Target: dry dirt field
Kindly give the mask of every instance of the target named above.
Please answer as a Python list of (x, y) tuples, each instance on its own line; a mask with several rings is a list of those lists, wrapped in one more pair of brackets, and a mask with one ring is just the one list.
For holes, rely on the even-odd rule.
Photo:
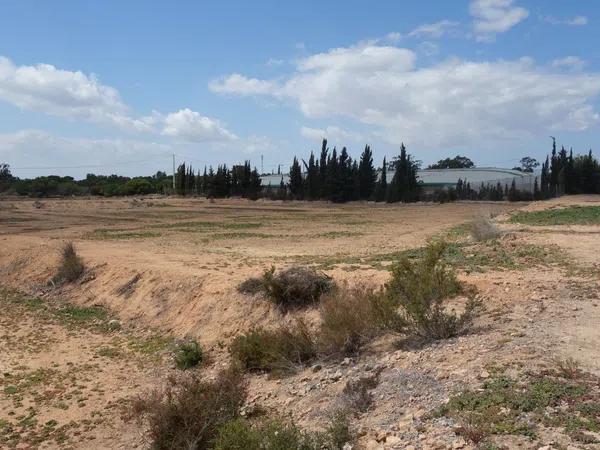
[[(380, 372), (380, 382), (373, 390), (373, 407), (352, 419), (360, 448), (437, 449), (476, 448), (452, 417), (431, 413), (466, 388), (476, 390), (501, 374), (513, 377), (554, 368), (557, 360), (574, 359), (591, 378), (600, 374), (600, 224), (530, 225), (508, 221), (514, 211), (534, 211), (578, 205), (600, 207), (600, 196), (579, 196), (529, 204), (471, 203), (398, 205), (253, 202), (238, 200), (179, 199), (173, 198), (34, 200), (0, 198), (0, 448), (147, 448), (142, 429), (125, 418), (128, 399), (157, 386), (175, 370), (168, 353), (172, 340), (186, 336), (196, 337), (209, 357), (208, 373), (228, 362), (227, 346), (235, 336), (256, 326), (271, 327), (302, 315), (314, 323), (315, 311), (283, 315), (262, 297), (243, 295), (235, 290), (239, 283), (273, 266), (310, 265), (330, 275), (337, 282), (383, 284), (388, 279), (390, 263), (406, 250), (422, 247), (431, 238), (442, 236), (459, 243), (453, 263), (462, 280), (476, 286), (485, 309), (471, 334), (422, 346), (409, 345), (397, 336), (387, 336), (372, 343), (361, 355), (336, 362), (324, 361), (280, 380), (266, 375), (249, 375), (248, 407), (258, 406), (276, 411), (308, 429), (317, 429), (339, 402), (346, 381), (375, 370)], [(585, 434), (559, 423), (543, 423), (534, 434), (509, 430), (495, 434), (489, 448), (599, 448), (600, 424), (587, 426)], [(62, 244), (73, 241), (87, 268), (79, 282), (57, 287), (49, 282), (56, 269)], [(505, 235), (491, 243), (472, 242), (465, 224), (482, 214), (492, 216)]]

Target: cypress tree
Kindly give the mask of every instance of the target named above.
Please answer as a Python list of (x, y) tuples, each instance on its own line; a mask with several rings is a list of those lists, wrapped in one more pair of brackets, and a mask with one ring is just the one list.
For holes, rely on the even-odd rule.
[(366, 145), (364, 150), (360, 158), (360, 162), (358, 167), (359, 185), (359, 198), (363, 200), (368, 200), (374, 195), (377, 178), (376, 170), (373, 165), (373, 159), (372, 152), (369, 145)]
[(292, 165), (290, 169), (290, 176), (289, 187), (290, 193), (293, 199), (299, 200), (303, 198), (303, 184), (302, 173), (300, 165), (297, 158), (294, 157)]

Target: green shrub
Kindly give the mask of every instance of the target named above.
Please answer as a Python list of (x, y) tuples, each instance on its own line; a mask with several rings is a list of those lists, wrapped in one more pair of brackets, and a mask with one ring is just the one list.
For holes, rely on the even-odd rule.
[(330, 277), (324, 274), (318, 272), (313, 269), (302, 267), (292, 267), (276, 273), (274, 266), (263, 274), (262, 281), (264, 291), (267, 297), (283, 310), (287, 310), (305, 307), (318, 302), (322, 294), (326, 293), (331, 291), (334, 285)]
[(237, 336), (233, 341), (229, 349), (231, 356), (247, 371), (263, 371), (279, 373), (283, 373), (291, 371), (298, 366), (310, 362), (316, 355), (315, 344), (307, 325), (302, 320), (297, 320), (293, 325), (283, 326), (274, 330), (254, 329), (245, 334)]
[(53, 278), (53, 282), (58, 283), (68, 283), (76, 281), (81, 276), (85, 269), (82, 259), (77, 255), (76, 250), (72, 242), (65, 244), (61, 252), (61, 260), (56, 274)]
[(188, 340), (178, 344), (174, 354), (174, 360), (177, 367), (182, 370), (186, 370), (195, 367), (203, 361), (203, 353), (201, 348), (197, 341), (193, 340)]
[(219, 429), (227, 423), (239, 417), (239, 410), (246, 398), (246, 387), (240, 372), (230, 368), (219, 373), (214, 381), (202, 380), (196, 373), (169, 379), (165, 388), (140, 397), (132, 402), (130, 413), (131, 417), (136, 419), (147, 427), (147, 433), (153, 449), (160, 450), (182, 449), (199, 450), (212, 449)]
[[(386, 286), (388, 297), (392, 303), (400, 307), (404, 331), (420, 338), (431, 339), (442, 339), (455, 336), (465, 331), (470, 325), (480, 305), (475, 301), (473, 289), (464, 289), (453, 270), (443, 262), (442, 257), (448, 246), (445, 242), (439, 241), (430, 243), (427, 247), (425, 253), (420, 259), (413, 261), (404, 257), (393, 265), (391, 271), (391, 279)], [(447, 312), (445, 305), (446, 300), (462, 293), (468, 295), (468, 301), (462, 314), (458, 315), (452, 312)]]
[(338, 415), (333, 418), (324, 432), (305, 432), (293, 424), (277, 421), (253, 424), (243, 419), (234, 420), (224, 425), (220, 430), (215, 445), (215, 450), (342, 450), (345, 444), (354, 442), (354, 438), (345, 415)]
[(396, 331), (402, 328), (402, 321), (396, 310), (396, 306), (382, 292), (369, 287), (357, 287), (349, 288), (345, 285), (324, 298), (321, 305), (321, 323), (318, 338), (320, 351), (327, 355), (349, 356), (357, 353), (366, 342), (385, 331)]

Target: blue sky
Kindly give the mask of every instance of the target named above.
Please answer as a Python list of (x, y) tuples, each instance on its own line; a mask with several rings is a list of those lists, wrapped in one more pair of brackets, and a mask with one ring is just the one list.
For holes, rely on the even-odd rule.
[(471, 157), (479, 165), (513, 166), (524, 154), (542, 158), (550, 145), (549, 136), (581, 153), (600, 144), (600, 53), (600, 3), (594, 0), (566, 1), (505, 0), (292, 2), (270, 1), (173, 2), (119, 1), (28, 1), (0, 2), (0, 161), (8, 161), (16, 175), (25, 177), (53, 173), (83, 176), (89, 172), (135, 175), (170, 169), (171, 153), (201, 169), (205, 164), (230, 163), (249, 159), (260, 168), (260, 154), (264, 155), (265, 171), (288, 166), (294, 153), (302, 156), (319, 149), (321, 137), (328, 137), (331, 146), (346, 146), (355, 157), (368, 142), (378, 159), (396, 154), (401, 141), (424, 164), (458, 153)]

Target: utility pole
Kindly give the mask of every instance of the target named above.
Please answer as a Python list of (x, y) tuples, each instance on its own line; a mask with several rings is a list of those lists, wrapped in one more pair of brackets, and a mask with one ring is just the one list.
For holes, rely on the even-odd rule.
[(264, 174), (264, 155), (261, 154), (261, 175)]
[(175, 194), (176, 185), (175, 166), (175, 154), (173, 154), (173, 169), (172, 184), (173, 190)]

